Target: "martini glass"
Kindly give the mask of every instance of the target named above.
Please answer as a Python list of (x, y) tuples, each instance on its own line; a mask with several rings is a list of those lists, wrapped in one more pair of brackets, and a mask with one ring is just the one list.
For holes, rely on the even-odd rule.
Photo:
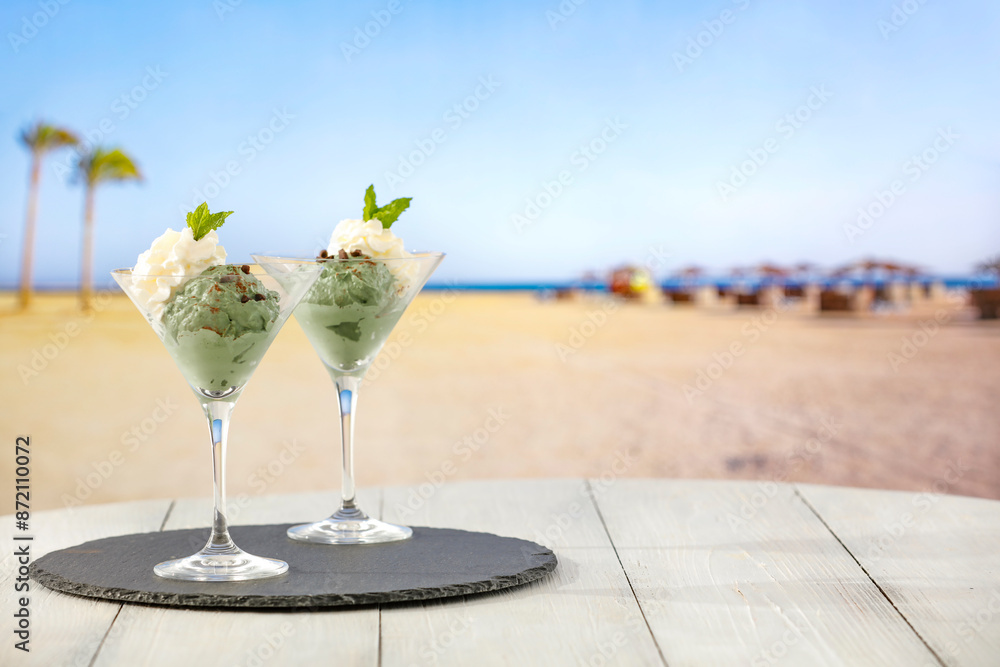
[[(415, 253), (408, 257), (387, 259), (358, 257), (316, 259), (323, 271), (295, 310), (295, 317), (318, 354), (336, 387), (341, 427), (342, 497), (340, 508), (325, 520), (291, 527), (286, 533), (294, 540), (326, 544), (369, 544), (405, 540), (413, 534), (411, 528), (387, 523), (369, 517), (357, 504), (354, 474), (354, 421), (360, 386), (364, 375), (405, 310), (444, 257), (444, 253)], [(289, 270), (280, 256), (252, 255), (269, 272), (277, 273)]]
[(313, 263), (288, 261), (295, 271), (273, 271), (275, 278), (258, 265), (225, 265), (212, 267), (200, 273), (142, 276), (123, 268), (111, 274), (153, 328), (193, 390), (207, 418), (211, 436), (214, 488), (214, 515), (210, 538), (202, 550), (189, 557), (161, 562), (153, 568), (156, 575), (167, 578), (194, 581), (240, 581), (277, 576), (287, 571), (288, 565), (283, 561), (255, 556), (240, 550), (229, 535), (225, 491), (225, 460), (230, 419), (238, 399), (275, 336), (293, 309), (320, 273)]

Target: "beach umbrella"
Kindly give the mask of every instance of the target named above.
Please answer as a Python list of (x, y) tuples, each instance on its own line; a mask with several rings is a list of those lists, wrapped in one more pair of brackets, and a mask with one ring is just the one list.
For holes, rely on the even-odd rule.
[(729, 272), (732, 279), (731, 282), (736, 285), (745, 285), (751, 271), (750, 269), (739, 267), (735, 267)]
[(758, 273), (766, 276), (777, 277), (783, 277), (788, 275), (788, 271), (773, 264), (765, 263), (756, 268)]
[(788, 273), (786, 270), (771, 263), (763, 263), (756, 268), (756, 272), (761, 276), (763, 283), (782, 282), (787, 277)]
[(649, 271), (644, 268), (631, 265), (625, 265), (614, 269), (611, 274), (610, 287), (610, 292), (629, 298), (637, 298), (644, 292), (648, 291), (653, 285), (652, 277)]
[(857, 264), (852, 264), (846, 265), (833, 270), (829, 275), (833, 278), (844, 278), (849, 276), (857, 270), (858, 266)]
[(815, 279), (815, 275), (819, 273), (819, 266), (810, 262), (799, 262), (792, 267), (791, 273), (801, 282), (813, 282)]
[(695, 265), (691, 265), (676, 272), (675, 276), (680, 277), (685, 283), (694, 283), (698, 278), (704, 274), (704, 269)]
[(976, 271), (983, 273), (995, 273), (1000, 274), (1000, 255), (991, 259), (981, 262), (976, 265)]
[(872, 258), (858, 261), (852, 269), (860, 271), (863, 275), (862, 277), (865, 284), (875, 284), (876, 280), (875, 277), (876, 271), (884, 268), (885, 263)]

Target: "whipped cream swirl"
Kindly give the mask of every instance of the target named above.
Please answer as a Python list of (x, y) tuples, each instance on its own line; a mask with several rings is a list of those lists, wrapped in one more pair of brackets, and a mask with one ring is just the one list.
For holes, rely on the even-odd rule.
[(363, 254), (375, 259), (388, 259), (409, 257), (410, 253), (405, 250), (402, 239), (398, 237), (389, 229), (385, 229), (380, 221), (374, 218), (367, 221), (352, 219), (342, 220), (333, 231), (327, 251), (334, 256), (342, 249), (349, 254), (355, 250), (360, 250)]
[(187, 227), (179, 232), (169, 229), (153, 241), (152, 246), (140, 255), (133, 270), (132, 297), (157, 319), (161, 319), (164, 305), (188, 279), (198, 276), (209, 267), (224, 264), (227, 256), (224, 248), (219, 244), (218, 233), (211, 231), (200, 239), (195, 240), (191, 229)]

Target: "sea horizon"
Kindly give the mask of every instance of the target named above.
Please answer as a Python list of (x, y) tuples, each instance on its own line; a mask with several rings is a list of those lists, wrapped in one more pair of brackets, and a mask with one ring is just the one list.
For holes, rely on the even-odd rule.
[[(810, 279), (790, 278), (779, 280), (771, 278), (741, 278), (719, 275), (707, 275), (692, 279), (677, 277), (663, 278), (653, 281), (658, 287), (666, 289), (686, 288), (710, 286), (721, 287), (743, 286), (753, 288), (777, 284), (795, 286), (814, 284), (826, 287), (841, 286), (858, 286), (869, 284), (880, 286), (900, 282), (908, 282), (923, 285), (940, 283), (947, 289), (991, 288), (1000, 286), (1000, 277), (980, 274), (931, 274), (908, 279), (888, 279), (880, 276), (873, 280), (862, 277), (835, 278), (819, 276)], [(562, 279), (558, 280), (451, 281), (431, 282), (424, 286), (423, 291), (483, 291), (502, 292), (564, 290), (607, 291), (609, 280)], [(79, 291), (79, 285), (68, 283), (51, 285), (34, 285), (35, 293), (62, 293)], [(117, 285), (111, 281), (97, 284), (96, 289), (117, 290)], [(15, 284), (2, 284), (0, 292), (16, 292), (19, 287)]]

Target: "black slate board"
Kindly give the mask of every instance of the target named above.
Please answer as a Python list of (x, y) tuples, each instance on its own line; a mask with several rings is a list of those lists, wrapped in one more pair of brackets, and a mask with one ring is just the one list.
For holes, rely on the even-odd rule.
[(97, 540), (47, 554), (31, 565), (30, 577), (50, 589), (87, 597), (167, 606), (229, 608), (310, 608), (398, 602), (467, 595), (513, 587), (539, 579), (555, 568), (558, 561), (552, 551), (533, 542), (464, 530), (413, 527), (413, 537), (406, 541), (371, 545), (318, 545), (293, 541), (284, 534), (291, 524), (232, 527), (234, 541), (248, 553), (285, 560), (289, 565), (289, 572), (278, 577), (244, 582), (185, 582), (160, 578), (153, 573), (153, 566), (161, 561), (187, 556), (201, 548), (209, 536), (207, 528), (125, 535)]

